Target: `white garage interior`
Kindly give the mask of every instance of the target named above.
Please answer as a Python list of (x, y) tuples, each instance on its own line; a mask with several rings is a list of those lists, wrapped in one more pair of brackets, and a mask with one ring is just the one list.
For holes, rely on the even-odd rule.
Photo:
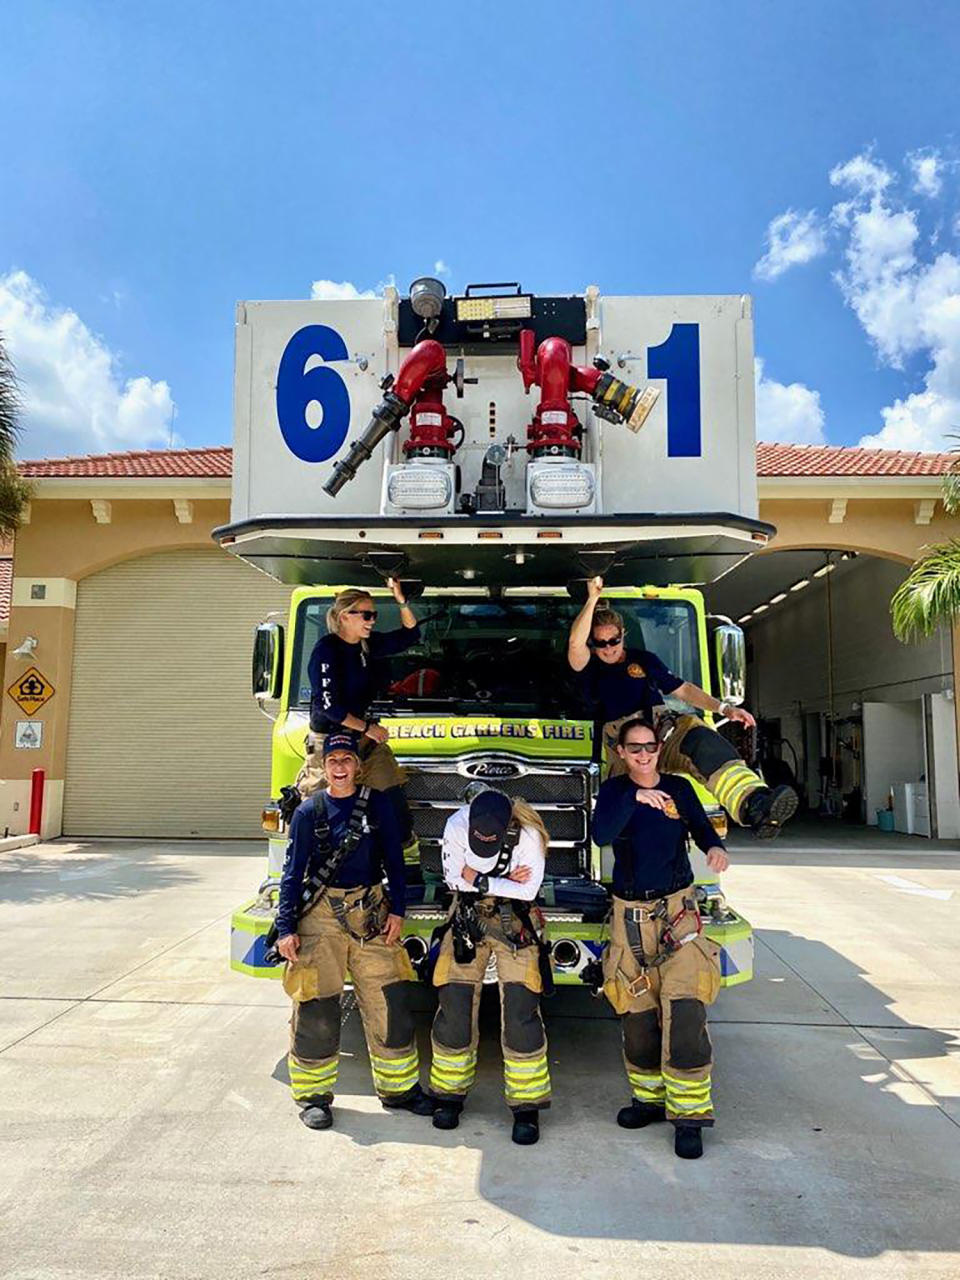
[(270, 794), (270, 725), (257, 708), (249, 690), (253, 628), (271, 610), (286, 612), (291, 591), (234, 558), (215, 549), (170, 551), (128, 560), (79, 581), (63, 814), (65, 836), (254, 837), (260, 834), (260, 809)]
[(794, 776), (809, 814), (876, 826), (890, 803), (895, 831), (944, 838), (960, 837), (960, 819), (951, 637), (945, 628), (928, 641), (903, 645), (893, 636), (889, 611), (891, 597), (906, 575), (908, 567), (893, 561), (839, 550), (773, 552), (752, 558), (716, 583), (708, 593), (709, 608), (739, 621), (747, 635), (748, 705), (760, 722), (760, 754), (766, 769), (788, 780)]

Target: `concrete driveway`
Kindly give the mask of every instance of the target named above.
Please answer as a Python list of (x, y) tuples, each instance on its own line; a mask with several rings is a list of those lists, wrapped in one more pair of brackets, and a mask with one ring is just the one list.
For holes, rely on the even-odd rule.
[[(61, 841), (0, 855), (0, 1274), (22, 1280), (52, 1277), (377, 1277), (687, 1277), (952, 1277), (960, 1272), (960, 856), (955, 848), (908, 837), (802, 827), (776, 845), (736, 844), (726, 892), (757, 928), (757, 979), (722, 996), (713, 1010), (718, 1123), (698, 1164), (676, 1161), (666, 1127), (626, 1134), (612, 1120), (626, 1098), (616, 1022), (586, 993), (559, 996), (547, 1005), (555, 1101), (536, 1149), (513, 1148), (500, 1093), (495, 1000), (486, 1000), (480, 1081), (458, 1132), (441, 1135), (426, 1120), (382, 1111), (373, 1096), (357, 1014), (348, 1017), (335, 1131), (316, 1135), (298, 1123), (283, 1080), (288, 1007), (279, 985), (233, 975), (227, 967), (229, 911), (256, 887), (264, 865), (259, 847), (223, 842)], [(424, 1062), (429, 1009), (422, 1016)]]

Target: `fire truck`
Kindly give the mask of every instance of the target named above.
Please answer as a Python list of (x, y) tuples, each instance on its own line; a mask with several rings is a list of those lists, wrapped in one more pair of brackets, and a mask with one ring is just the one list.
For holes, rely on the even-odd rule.
[[(448, 816), (484, 784), (534, 804), (551, 837), (541, 900), (558, 984), (576, 984), (589, 977), (602, 950), (613, 854), (592, 844), (589, 819), (602, 772), (595, 727), (565, 660), (567, 634), (593, 575), (603, 575), (606, 597), (625, 618), (628, 644), (652, 650), (678, 675), (737, 705), (744, 698), (744, 640), (731, 620), (708, 615), (701, 589), (767, 543), (775, 529), (757, 519), (752, 309), (747, 296), (659, 297), (610, 296), (591, 285), (581, 294), (541, 297), (514, 283), (469, 286), (457, 297), (429, 277), (371, 299), (240, 303), (237, 308), (234, 469), (231, 521), (213, 533), (222, 548), (292, 587), (289, 616), (265, 618), (254, 638), (253, 694), (273, 720), (271, 797), (263, 797), (268, 870), (258, 892), (232, 916), (231, 965), (253, 976), (279, 976), (263, 959), (287, 842), (277, 800), (304, 764), (311, 692), (306, 668), (333, 596), (346, 586), (364, 587), (376, 598), (381, 630), (401, 625), (387, 580), (399, 579), (420, 620), (420, 643), (392, 661), (391, 682), (375, 711), (407, 776), (406, 791), (419, 844), (419, 865), (407, 867), (411, 890), (403, 941), (415, 962), (425, 958), (433, 929), (445, 916), (440, 839)], [(724, 985), (743, 983), (753, 975), (751, 925), (726, 902), (717, 876), (695, 848), (691, 853), (707, 933), (719, 945)], [(700, 798), (721, 834), (727, 819), (713, 797), (700, 787)]]

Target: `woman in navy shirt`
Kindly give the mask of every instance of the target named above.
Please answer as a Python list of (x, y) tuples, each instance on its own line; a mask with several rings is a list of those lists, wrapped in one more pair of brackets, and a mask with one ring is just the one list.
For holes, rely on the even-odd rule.
[(718, 948), (703, 935), (686, 842), (690, 836), (706, 854), (709, 867), (719, 873), (728, 867), (728, 858), (688, 778), (659, 773), (660, 742), (651, 722), (636, 717), (621, 725), (616, 749), (627, 771), (602, 783), (594, 811), (592, 835), (596, 845), (613, 845), (613, 904), (610, 941), (604, 956), (604, 992), (622, 1021), (623, 1057), (634, 1100), (616, 1116), (621, 1127), (634, 1129), (668, 1118), (675, 1126), (675, 1151), (685, 1159), (702, 1155), (702, 1128), (714, 1124), (711, 1090), (712, 1047), (707, 1029), (706, 1006), (716, 998), (720, 983)]
[(335, 597), (326, 615), (328, 633), (316, 642), (308, 664), (311, 693), (310, 728), (317, 735), (345, 729), (359, 735), (362, 781), (375, 790), (387, 792), (394, 804), (404, 844), (409, 845), (413, 836), (410, 812), (402, 791), (404, 777), (388, 745), (389, 731), (368, 715), (371, 701), (387, 685), (389, 675), (387, 659), (412, 647), (421, 639), (419, 625), (396, 579), (387, 579), (400, 610), (402, 627), (388, 632), (375, 632), (377, 612), (372, 596), (360, 589), (346, 589)]

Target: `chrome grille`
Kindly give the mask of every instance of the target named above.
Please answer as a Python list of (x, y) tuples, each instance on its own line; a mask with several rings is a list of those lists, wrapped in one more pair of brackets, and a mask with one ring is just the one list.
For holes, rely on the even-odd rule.
[[(546, 826), (551, 840), (564, 843), (583, 842), (587, 837), (587, 817), (585, 809), (573, 808), (552, 810), (541, 806), (538, 811)], [(455, 809), (451, 806), (419, 806), (411, 805), (415, 832), (420, 839), (441, 839), (446, 822)]]
[(532, 804), (586, 804), (589, 792), (589, 775), (584, 771), (547, 773), (529, 772), (519, 777), (473, 779), (454, 770), (418, 770), (415, 765), (410, 766), (405, 790), (409, 802), (441, 802), (456, 806), (464, 802), (464, 791), (472, 781), (484, 781), (513, 798), (520, 797)]
[[(516, 762), (503, 755), (482, 753), (459, 761), (445, 761), (429, 767), (415, 761), (409, 763), (405, 792), (411, 808), (414, 829), (420, 842), (422, 867), (427, 876), (439, 876), (441, 872), (440, 842), (447, 818), (464, 802), (466, 788), (474, 781), (485, 782), (513, 798), (522, 798), (534, 806), (545, 824), (550, 838), (547, 860), (547, 874), (554, 877), (579, 875), (588, 869), (589, 857), (589, 825), (591, 790), (591, 775), (587, 766), (552, 767)], [(525, 771), (517, 777), (473, 778), (456, 766), (485, 763), (499, 765), (516, 763)]]

